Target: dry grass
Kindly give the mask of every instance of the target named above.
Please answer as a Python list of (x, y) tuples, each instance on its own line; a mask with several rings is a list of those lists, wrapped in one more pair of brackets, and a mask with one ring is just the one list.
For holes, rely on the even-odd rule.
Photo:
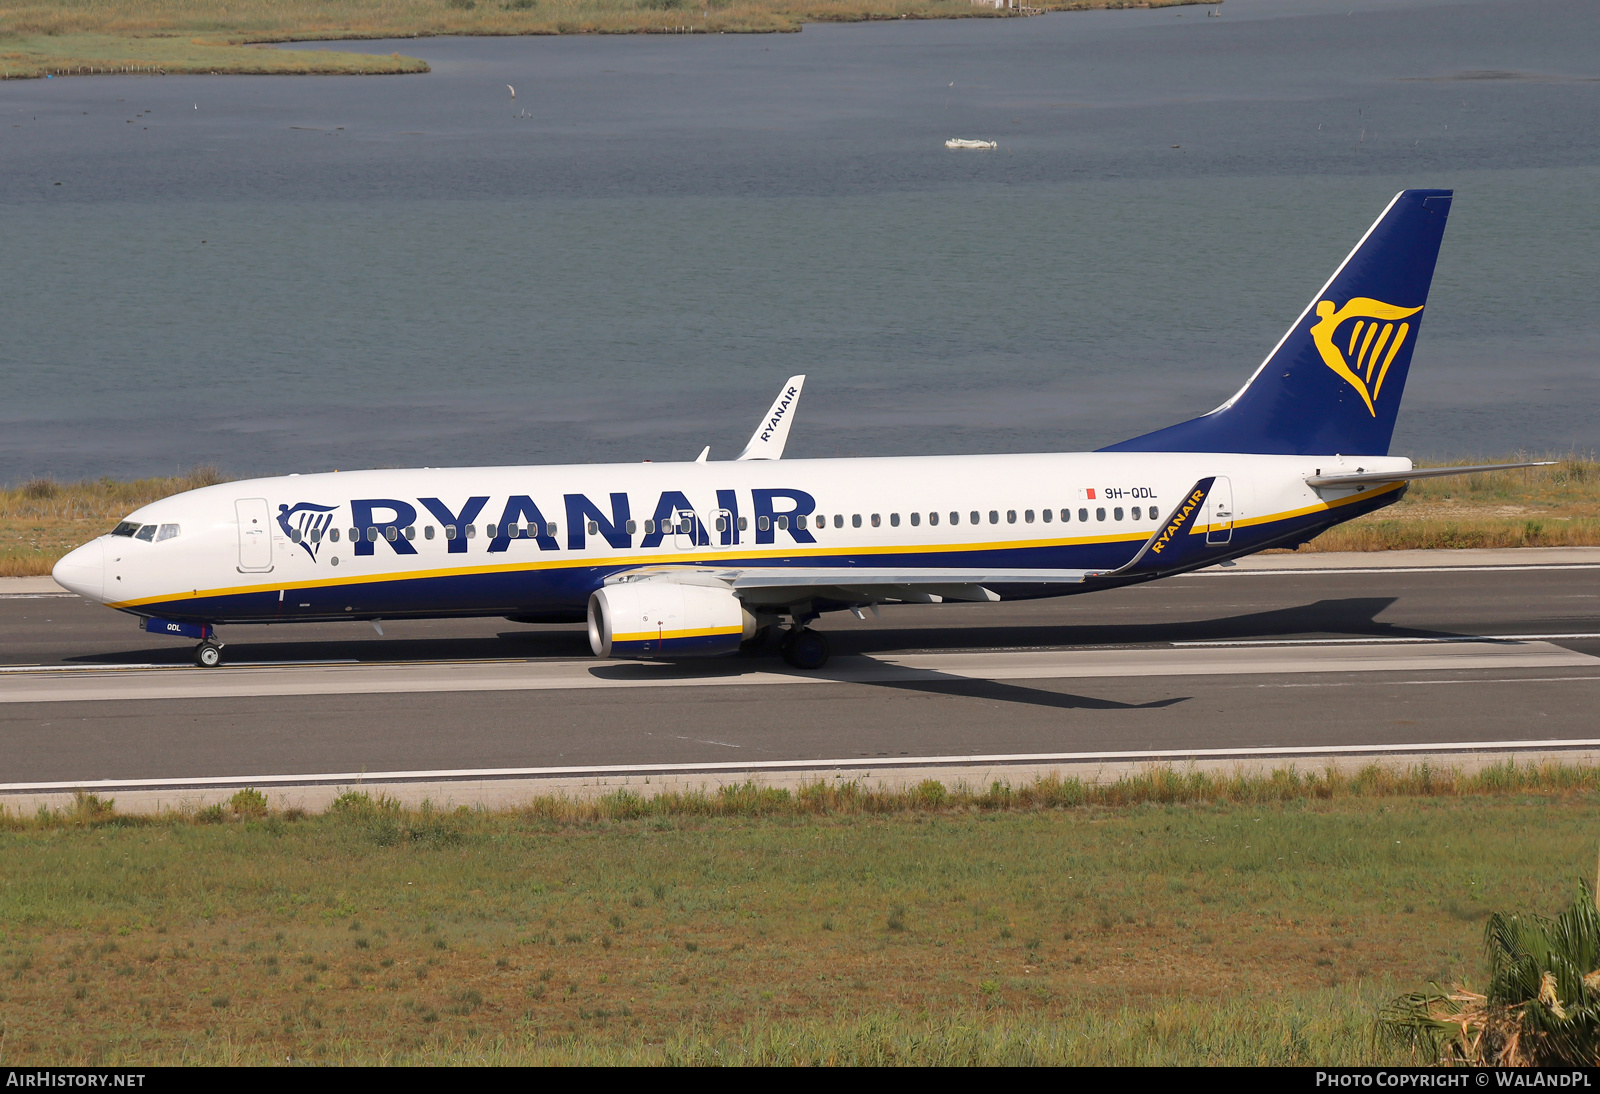
[(1395, 505), (1331, 529), (1300, 550), (1305, 551), (1374, 551), (1419, 548), (1484, 548), (1600, 545), (1600, 463), (1587, 456), (1517, 456), (1494, 460), (1474, 459), (1451, 461), (1427, 466), (1466, 465), (1534, 459), (1557, 459), (1555, 466), (1413, 482), (1402, 500)]
[[(975, 7), (969, 0), (333, 0), (0, 0), (0, 76), (87, 75), (128, 69), (174, 73), (387, 73), (428, 71), (424, 63), (412, 58), (314, 51), (279, 52), (249, 48), (253, 43), (446, 35), (537, 35), (583, 33), (719, 33), (795, 31), (805, 22), (928, 18), (1015, 17), (1017, 12)], [(1053, 10), (1166, 6), (1198, 0), (1032, 0), (1037, 8)]]
[(214, 467), (198, 467), (181, 476), (125, 481), (108, 478), (65, 484), (41, 477), (0, 491), (0, 577), (47, 575), (58, 559), (73, 548), (110, 530), (123, 517), (140, 507), (173, 494), (226, 481)]
[(1544, 907), (1592, 862), (1600, 774), (1592, 769), (1508, 766), (1471, 778), (1436, 769), (1222, 778), (1159, 770), (1100, 789), (1060, 780), (974, 791), (927, 783), (900, 793), (823, 785), (792, 794), (746, 786), (717, 794), (536, 801), (523, 811), (409, 810), (355, 793), (318, 818), (270, 807), (258, 794), (196, 814), (127, 819), (88, 796), (66, 813), (10, 819), (0, 830), (0, 1063), (394, 1062), (1334, 1064), (1408, 1062), (1401, 1050), (1374, 1042), (1372, 1020), (1383, 999), (1426, 980), (1479, 976), (1481, 923), (1487, 907)]

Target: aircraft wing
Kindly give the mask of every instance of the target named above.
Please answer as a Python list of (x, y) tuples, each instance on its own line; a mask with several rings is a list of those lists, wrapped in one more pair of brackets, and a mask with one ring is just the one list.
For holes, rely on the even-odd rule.
[(1359, 472), (1352, 474), (1315, 475), (1306, 478), (1306, 483), (1315, 488), (1365, 485), (1389, 483), (1408, 480), (1490, 472), (1552, 465), (1558, 461), (1531, 461), (1501, 464), (1455, 467), (1413, 469), (1406, 471), (1378, 472)]
[(845, 567), (756, 567), (720, 569), (708, 567), (648, 567), (613, 575), (607, 582), (657, 580), (728, 587), (748, 604), (781, 605), (816, 598), (863, 604), (883, 602), (999, 601), (1000, 597), (990, 586), (1080, 584), (1096, 571), (1044, 569), (1019, 570), (975, 568), (926, 569)]
[(782, 387), (778, 396), (741, 453), (736, 457), (736, 461), (753, 460), (776, 460), (782, 457), (798, 400), (805, 380), (805, 374), (789, 377)]

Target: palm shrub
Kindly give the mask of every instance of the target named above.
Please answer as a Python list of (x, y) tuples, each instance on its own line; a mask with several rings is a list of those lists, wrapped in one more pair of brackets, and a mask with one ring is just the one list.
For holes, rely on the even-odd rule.
[(1593, 895), (1581, 882), (1579, 894), (1568, 909), (1555, 918), (1515, 913), (1490, 915), (1485, 928), (1485, 945), (1490, 964), (1490, 982), (1484, 995), (1459, 986), (1447, 992), (1435, 984), (1432, 991), (1402, 995), (1381, 1008), (1378, 1023), (1380, 1037), (1432, 1053), (1440, 1062), (1504, 1066), (1595, 1065), (1600, 1062), (1600, 915)]

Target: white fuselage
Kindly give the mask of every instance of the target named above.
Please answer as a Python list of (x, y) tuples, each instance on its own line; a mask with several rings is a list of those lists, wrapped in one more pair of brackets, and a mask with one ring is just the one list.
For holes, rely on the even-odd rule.
[(1203, 527), (1227, 557), (1308, 538), (1324, 527), (1396, 500), (1400, 486), (1314, 490), (1304, 479), (1321, 472), (1409, 470), (1406, 458), (1132, 452), (381, 470), (300, 475), (224, 483), (163, 499), (130, 514), (120, 535), (105, 535), (66, 556), (55, 572), (60, 582), (83, 595), (140, 616), (227, 622), (496, 614), (556, 618), (582, 612), (589, 595), (612, 575), (639, 567), (826, 566), (1116, 568), (1138, 551), (1197, 478), (1217, 476)]

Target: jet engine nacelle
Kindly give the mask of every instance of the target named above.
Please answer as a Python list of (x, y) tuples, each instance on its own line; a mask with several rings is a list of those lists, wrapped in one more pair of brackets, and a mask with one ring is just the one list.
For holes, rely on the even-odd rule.
[(608, 585), (592, 594), (588, 606), (588, 632), (591, 649), (599, 657), (642, 659), (717, 656), (736, 652), (743, 641), (755, 635), (758, 623), (730, 589), (660, 580), (649, 580)]

